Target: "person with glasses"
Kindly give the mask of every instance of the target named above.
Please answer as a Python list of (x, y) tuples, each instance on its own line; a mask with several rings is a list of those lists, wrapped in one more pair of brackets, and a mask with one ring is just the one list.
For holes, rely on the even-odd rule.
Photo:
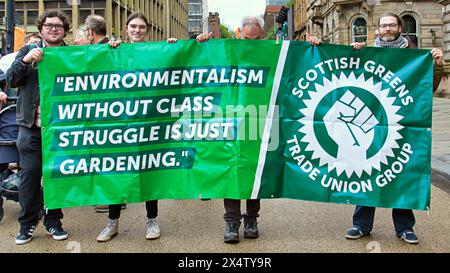
[[(417, 48), (409, 39), (402, 36), (403, 24), (402, 20), (397, 14), (389, 12), (381, 16), (378, 21), (378, 36), (374, 43), (374, 47), (389, 48)], [(392, 216), (394, 224), (396, 236), (407, 243), (412, 244), (418, 244), (419, 240), (414, 232), (415, 218), (412, 209), (398, 209), (394, 208), (392, 211)], [(356, 206), (353, 218), (353, 226), (347, 232), (345, 236), (348, 239), (357, 239), (369, 235), (372, 230), (375, 213), (375, 207), (363, 206)], [(443, 72), (443, 54), (441, 50), (437, 48), (433, 48), (431, 52), (434, 62), (434, 67), (433, 92), (438, 88)], [(353, 48), (357, 50), (365, 46), (365, 43), (353, 43)]]
[[(20, 228), (19, 233), (15, 239), (15, 243), (19, 245), (29, 243), (32, 239), (34, 231), (39, 221), (39, 215), (43, 208), (43, 195), (41, 187), (42, 167), (42, 156), (40, 118), (38, 73), (37, 64), (44, 58), (43, 47), (54, 47), (65, 46), (64, 38), (69, 30), (69, 21), (64, 13), (57, 11), (44, 12), (37, 21), (37, 26), (43, 41), (22, 47), (7, 74), (7, 80), (10, 87), (14, 88), (18, 87), (17, 116), (16, 120), (19, 128), (17, 143), (22, 171), (21, 183), (19, 187), (19, 201), (21, 208), (19, 218)], [(63, 214), (61, 209), (46, 210), (44, 221), (46, 232), (56, 240), (64, 240), (68, 238), (68, 233), (63, 229), (61, 221)]]

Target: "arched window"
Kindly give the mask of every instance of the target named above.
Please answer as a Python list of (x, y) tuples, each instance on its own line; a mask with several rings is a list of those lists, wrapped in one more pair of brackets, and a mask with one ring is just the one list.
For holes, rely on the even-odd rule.
[(404, 15), (403, 17), (402, 15), (403, 25), (402, 36), (409, 38), (409, 40), (417, 46), (419, 46), (418, 43), (417, 22), (415, 18), (411, 15)]
[(367, 23), (365, 19), (360, 17), (356, 19), (355, 19), (352, 25), (352, 42), (366, 42), (367, 40)]

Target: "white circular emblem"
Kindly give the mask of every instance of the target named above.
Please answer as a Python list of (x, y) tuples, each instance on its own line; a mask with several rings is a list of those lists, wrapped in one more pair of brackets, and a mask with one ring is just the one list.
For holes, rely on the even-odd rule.
[[(404, 117), (397, 113), (401, 107), (394, 105), (395, 97), (388, 97), (389, 89), (381, 90), (382, 86), (381, 82), (375, 84), (372, 77), (366, 80), (363, 73), (357, 78), (353, 72), (347, 77), (343, 72), (339, 77), (333, 74), (331, 80), (323, 77), (323, 85), (315, 83), (315, 91), (308, 91), (310, 99), (304, 100), (306, 107), (299, 110), (304, 116), (298, 120), (303, 125), (298, 131), (306, 135), (300, 140), (307, 144), (305, 150), (312, 152), (312, 159), (319, 159), (319, 166), (327, 165), (329, 173), (335, 169), (340, 176), (344, 171), (349, 178), (354, 173), (360, 178), (363, 172), (371, 175), (373, 169), (380, 171), (382, 163), (388, 165), (388, 157), (394, 157), (393, 149), (399, 148), (398, 140), (403, 138), (399, 132), (404, 127), (398, 123)], [(384, 109), (388, 120), (382, 125), (374, 114), (355, 93), (351, 91), (352, 87), (368, 91), (376, 98)], [(321, 144), (322, 138), (315, 135), (314, 124), (318, 122), (323, 122), (329, 136), (338, 146), (337, 155), (332, 155), (325, 150)], [(321, 120), (313, 120), (318, 106), (324, 97), (340, 88), (350, 88), (334, 100), (334, 103)], [(375, 153), (367, 157), (367, 151), (375, 139), (375, 126), (385, 126), (386, 138), (380, 149)]]

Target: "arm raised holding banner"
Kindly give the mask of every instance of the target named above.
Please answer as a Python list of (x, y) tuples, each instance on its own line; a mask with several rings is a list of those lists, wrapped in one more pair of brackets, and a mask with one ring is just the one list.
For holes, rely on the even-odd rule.
[[(149, 26), (148, 20), (144, 14), (139, 12), (135, 12), (128, 16), (126, 23), (126, 31), (130, 41), (130, 43), (136, 43), (145, 42), (147, 34), (148, 34)], [(120, 204), (109, 205), (108, 225), (104, 229), (97, 237), (97, 241), (104, 242), (111, 240), (118, 232), (119, 221), (122, 205)], [(158, 212), (158, 200), (150, 200), (145, 202), (147, 214), (146, 232), (145, 239), (156, 239), (160, 237), (160, 229), (156, 219)], [(120, 40), (114, 40), (109, 42), (110, 46), (114, 48), (120, 46), (121, 42)], [(172, 38), (171, 42), (174, 42)]]
[[(408, 38), (404, 38), (401, 34), (403, 24), (399, 21), (401, 23), (393, 23), (392, 20), (386, 23), (385, 22), (386, 19), (383, 19), (383, 23), (380, 23), (376, 32), (378, 35), (374, 43), (374, 47), (395, 48), (414, 48), (416, 47)], [(436, 91), (439, 85), (443, 75), (443, 53), (441, 49), (437, 48), (432, 48), (430, 52), (434, 60), (433, 91), (434, 93)], [(356, 50), (360, 50), (368, 44), (364, 42), (356, 42), (350, 45)], [(389, 16), (392, 18), (398, 17), (398, 21), (402, 19), (397, 16)]]
[[(401, 35), (403, 27), (402, 19), (396, 14), (392, 13), (386, 13), (379, 18), (377, 31), (378, 35), (374, 43), (374, 47), (387, 48), (414, 48), (416, 47), (410, 40), (405, 38)], [(394, 208), (392, 213), (395, 229), (396, 236), (409, 244), (417, 244), (419, 241), (414, 232), (415, 218), (412, 210), (408, 209), (398, 209)], [(372, 230), (375, 213), (375, 207), (363, 206), (357, 206), (353, 216), (353, 226), (347, 232), (345, 236), (348, 239), (357, 239), (370, 234)], [(436, 90), (442, 76), (442, 68), (443, 64), (442, 57), (442, 51), (436, 48), (432, 48), (431, 53), (435, 63), (434, 70), (433, 91)], [(364, 47), (367, 43), (352, 43), (351, 45), (355, 50), (359, 50)]]
[[(32, 240), (34, 231), (39, 219), (39, 215), (43, 206), (43, 201), (41, 189), (42, 165), (42, 147), (39, 108), (40, 100), (37, 63), (45, 58), (41, 47), (57, 47), (65, 45), (64, 38), (69, 29), (69, 22), (65, 14), (57, 11), (50, 11), (41, 15), (37, 22), (37, 27), (43, 39), (42, 43), (28, 45), (22, 48), (7, 73), (9, 87), (19, 87), (18, 111), (16, 121), (19, 126), (19, 135), (17, 143), (22, 171), (21, 184), (19, 188), (20, 202), (22, 210), (19, 217), (20, 229), (15, 241), (19, 245), (28, 243)], [(61, 209), (50, 209), (46, 212), (44, 223), (47, 233), (57, 240), (63, 240), (68, 238), (68, 234), (62, 227), (61, 221), (63, 214)]]

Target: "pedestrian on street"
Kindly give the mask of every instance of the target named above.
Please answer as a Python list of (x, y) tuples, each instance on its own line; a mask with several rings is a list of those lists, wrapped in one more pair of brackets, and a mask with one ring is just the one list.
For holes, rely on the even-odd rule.
[[(31, 241), (36, 227), (39, 221), (39, 214), (43, 208), (43, 195), (41, 186), (42, 168), (42, 156), (40, 110), (38, 72), (38, 63), (45, 58), (42, 47), (52, 47), (65, 46), (64, 39), (69, 29), (69, 21), (64, 13), (58, 11), (44, 12), (37, 21), (37, 26), (43, 40), (35, 44), (27, 45), (20, 50), (7, 74), (8, 85), (13, 88), (18, 87), (17, 117), (16, 121), (19, 126), (19, 131), (17, 143), (22, 171), (21, 182), (19, 189), (19, 202), (22, 209), (19, 216), (20, 230), (14, 242), (20, 245)], [(68, 238), (68, 233), (63, 229), (61, 221), (63, 214), (61, 209), (46, 210), (44, 221), (46, 232), (56, 240), (63, 240)]]
[[(403, 21), (397, 14), (389, 12), (381, 16), (378, 21), (378, 36), (374, 43), (374, 47), (391, 48), (417, 48), (412, 42), (401, 35), (403, 28)], [(414, 232), (415, 218), (412, 209), (401, 209), (395, 208), (391, 211), (394, 224), (396, 236), (407, 243), (412, 244), (419, 244), (418, 238)], [(375, 212), (375, 207), (365, 206), (356, 206), (353, 218), (353, 226), (347, 232), (345, 236), (348, 239), (357, 239), (369, 235), (373, 227)], [(431, 52), (434, 62), (433, 92), (438, 88), (443, 72), (443, 55), (441, 50), (437, 48), (433, 48)], [(365, 46), (365, 43), (353, 43), (353, 48), (357, 50)]]

